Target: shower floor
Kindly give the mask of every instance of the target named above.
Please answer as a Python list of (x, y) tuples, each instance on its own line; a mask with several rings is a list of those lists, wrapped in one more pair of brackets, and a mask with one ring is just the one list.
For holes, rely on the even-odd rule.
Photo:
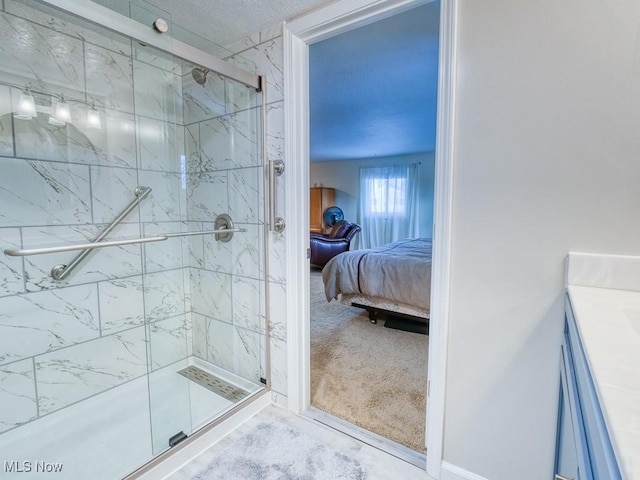
[[(36, 472), (36, 463), (62, 464), (62, 471), (58, 476), (67, 480), (112, 480), (121, 478), (150, 460), (168, 447), (168, 439), (180, 431), (189, 433), (228, 410), (236, 403), (185, 377), (180, 371), (194, 367), (224, 384), (229, 384), (248, 395), (264, 387), (238, 378), (195, 358), (190, 358), (154, 372), (148, 377), (142, 377), (19, 427), (0, 436), (2, 478), (16, 479), (42, 478), (42, 472)], [(4, 462), (16, 462), (23, 467), (30, 461), (32, 471), (9, 473), (4, 471)]]

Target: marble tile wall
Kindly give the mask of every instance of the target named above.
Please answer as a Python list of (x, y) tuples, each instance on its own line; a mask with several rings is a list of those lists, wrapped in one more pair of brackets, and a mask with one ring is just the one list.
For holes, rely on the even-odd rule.
[[(251, 272), (252, 254), (245, 252), (245, 257), (236, 254), (227, 246), (216, 245), (206, 246), (203, 259), (196, 259), (195, 265), (205, 265), (210, 268), (236, 275), (232, 283), (233, 299), (233, 326), (249, 332), (256, 332), (255, 328), (247, 328), (247, 313), (259, 308), (261, 313), (260, 335), (264, 333), (266, 313), (264, 300), (258, 307), (249, 293), (252, 289), (268, 287), (270, 330), (269, 342), (270, 350), (270, 370), (271, 386), (280, 404), (286, 405), (287, 384), (286, 301), (286, 247), (284, 234), (267, 233), (267, 252), (269, 267), (268, 276), (259, 276), (259, 283), (253, 282), (255, 272)], [(284, 160), (284, 99), (282, 26), (279, 24), (225, 48), (233, 53), (226, 60), (261, 74), (265, 74), (267, 78), (267, 126), (266, 131), (267, 155), (269, 160)], [(225, 353), (228, 355), (240, 346), (245, 349), (251, 349), (251, 341), (247, 338), (243, 345), (238, 337), (222, 346), (214, 332), (229, 327), (220, 325), (218, 319), (193, 314), (194, 353), (207, 354), (209, 359), (218, 358)], [(244, 169), (241, 175), (233, 175), (231, 182), (249, 187), (244, 191), (253, 192), (252, 177), (247, 176)], [(283, 199), (285, 194), (284, 181), (282, 177), (277, 182), (278, 198)], [(262, 363), (266, 364), (265, 340), (260, 343)], [(200, 141), (193, 134), (191, 144), (207, 145), (210, 140)], [(281, 200), (278, 213), (284, 214), (284, 207)], [(234, 200), (236, 205), (244, 202), (241, 196)], [(260, 177), (256, 189), (261, 192)], [(227, 95), (233, 90), (227, 87)], [(190, 142), (187, 138), (188, 150)], [(226, 249), (224, 253), (218, 249)], [(262, 238), (258, 244), (263, 244)]]
[[(136, 185), (149, 185), (154, 191), (110, 235), (111, 239), (184, 231), (203, 222), (188, 224), (187, 210), (192, 203), (207, 200), (205, 191), (187, 196), (184, 116), (182, 106), (182, 76), (178, 65), (137, 44), (133, 51), (129, 39), (80, 22), (30, 0), (3, 0), (0, 9), (0, 249), (52, 246), (92, 240), (133, 198)], [(77, 252), (25, 257), (0, 257), (0, 434), (183, 359), (192, 352), (190, 247), (188, 239), (174, 238), (162, 243), (106, 248), (93, 252), (67, 280), (55, 283), (49, 275), (52, 265), (69, 262)], [(1, 83), (31, 87), (37, 102), (38, 116), (30, 121), (13, 118), (21, 89)], [(49, 125), (52, 97), (41, 92), (64, 95), (71, 108), (72, 121), (63, 126)], [(92, 103), (100, 112), (102, 129), (90, 129), (85, 117)], [(205, 212), (193, 206), (199, 220), (205, 220)]]
[(256, 383), (266, 374), (262, 355), (265, 338), (264, 320), (263, 207), (261, 199), (263, 177), (260, 128), (261, 124), (260, 96), (251, 89), (210, 72), (204, 85), (196, 84), (188, 70), (183, 77), (184, 97), (185, 132), (188, 164), (187, 213), (190, 222), (198, 222), (197, 229), (210, 229), (217, 214), (228, 213), (238, 227), (245, 228), (246, 232), (236, 233), (230, 243), (219, 242), (212, 236), (192, 237), (189, 246), (191, 273), (191, 296), (193, 331), (193, 352), (195, 356)]
[[(0, 6), (0, 80), (93, 103), (101, 111), (102, 130), (90, 129), (86, 122), (87, 104), (70, 102), (73, 123), (60, 128), (46, 123), (52, 104), (36, 95), (40, 115), (29, 122), (12, 118), (21, 90), (0, 84), (0, 247), (34, 247), (89, 241), (130, 201), (137, 184), (153, 187), (152, 195), (111, 234), (115, 238), (211, 228), (216, 214), (229, 212), (238, 226), (248, 229), (226, 244), (201, 236), (95, 251), (75, 273), (63, 284), (52, 281), (48, 273), (53, 264), (69, 262), (74, 253), (21, 258), (0, 256), (0, 433), (181, 360), (192, 354), (255, 382), (265, 375), (266, 339), (264, 291), (270, 289), (272, 388), (286, 396), (285, 236), (268, 234), (269, 274), (265, 279), (260, 122), (260, 97), (252, 90), (210, 72), (204, 87), (193, 82), (190, 68), (181, 69), (158, 53), (110, 32), (103, 33), (29, 0), (3, 0)], [(279, 27), (254, 37), (227, 60), (268, 75), (267, 142), (269, 159), (283, 158), (282, 38)]]

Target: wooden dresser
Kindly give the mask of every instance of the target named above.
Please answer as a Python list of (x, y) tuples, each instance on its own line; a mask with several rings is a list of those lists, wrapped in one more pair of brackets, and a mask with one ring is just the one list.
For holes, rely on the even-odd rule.
[(310, 231), (317, 233), (327, 233), (331, 228), (325, 228), (323, 222), (323, 212), (329, 207), (335, 205), (335, 189), (326, 187), (310, 187)]

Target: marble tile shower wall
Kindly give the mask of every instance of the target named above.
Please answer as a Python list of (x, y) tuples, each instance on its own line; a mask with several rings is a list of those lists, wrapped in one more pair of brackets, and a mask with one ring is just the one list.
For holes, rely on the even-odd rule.
[[(267, 155), (270, 160), (282, 160), (286, 163), (292, 159), (285, 159), (284, 150), (284, 67), (282, 25), (279, 24), (225, 48), (234, 53), (227, 60), (245, 68), (252, 69), (267, 76), (267, 94), (266, 131)], [(271, 387), (277, 402), (286, 406), (287, 389), (286, 296), (286, 246), (284, 233), (279, 234), (269, 233), (267, 239), (267, 253), (269, 264), (269, 272), (267, 280), (269, 284), (270, 352), (270, 364)], [(279, 203), (277, 212), (283, 216), (285, 208), (283, 201), (285, 197), (285, 177), (280, 177), (277, 182)], [(200, 327), (194, 317), (194, 330)]]
[(188, 187), (190, 222), (197, 222), (194, 229), (209, 229), (217, 214), (228, 213), (238, 227), (246, 228), (246, 232), (236, 234), (229, 243), (219, 242), (210, 236), (192, 237), (190, 245), (192, 298), (193, 352), (195, 356), (242, 377), (257, 382), (266, 375), (262, 358), (265, 337), (264, 318), (263, 217), (262, 188), (263, 176), (260, 126), (262, 122), (260, 97), (251, 89), (210, 72), (204, 85), (195, 84), (189, 71), (183, 78), (185, 106), (184, 112), (188, 170), (197, 175), (191, 175)]
[[(0, 14), (0, 80), (76, 99), (94, 102), (101, 113), (102, 130), (92, 130), (85, 122), (88, 105), (70, 101), (73, 123), (63, 127), (49, 125), (45, 113), (29, 121), (12, 118), (20, 90), (0, 84), (0, 247), (30, 248), (90, 240), (130, 202), (137, 184), (153, 187), (152, 195), (113, 232), (113, 238), (151, 235), (164, 231), (186, 230), (189, 226), (187, 210), (193, 208), (196, 221), (205, 221), (204, 191), (191, 184), (188, 191), (180, 156), (185, 151), (180, 72), (157, 55), (112, 33), (99, 34), (91, 27), (54, 18), (32, 8), (29, 1), (4, 0)], [(189, 245), (185, 239), (172, 239), (162, 243), (101, 249), (92, 254), (65, 284), (55, 284), (48, 275), (52, 266), (73, 259), (74, 252), (19, 258), (0, 255), (0, 433), (6, 431), (182, 359), (190, 353), (190, 292)], [(215, 185), (214, 173), (195, 183)], [(35, 95), (42, 110), (48, 108), (41, 96)], [(197, 291), (196, 304), (203, 301), (202, 291)], [(249, 181), (239, 175), (235, 182)]]

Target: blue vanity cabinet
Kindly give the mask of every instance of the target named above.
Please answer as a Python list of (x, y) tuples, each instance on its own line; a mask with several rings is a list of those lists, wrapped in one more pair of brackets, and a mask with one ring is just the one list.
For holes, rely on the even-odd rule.
[(556, 450), (555, 479), (560, 480), (622, 480), (592, 378), (579, 334), (570, 302), (567, 299), (564, 334), (562, 349), (560, 398)]

